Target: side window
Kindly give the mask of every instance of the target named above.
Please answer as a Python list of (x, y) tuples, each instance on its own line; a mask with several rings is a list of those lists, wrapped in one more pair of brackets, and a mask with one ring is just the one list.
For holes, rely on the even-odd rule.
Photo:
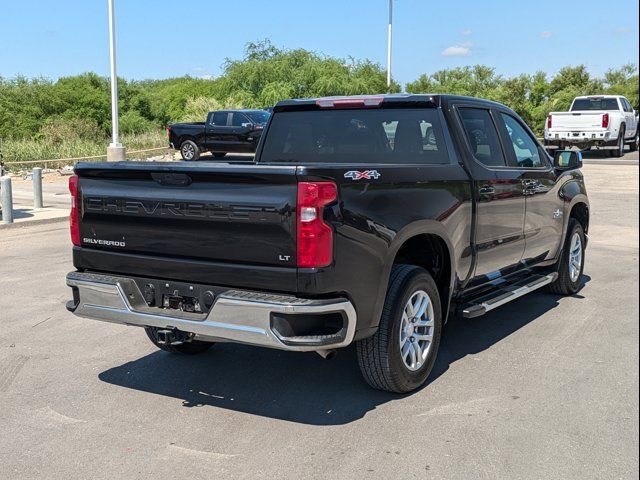
[(217, 126), (226, 126), (227, 124), (227, 119), (228, 115), (227, 112), (215, 112), (212, 119), (212, 124), (216, 125)]
[(244, 124), (250, 123), (250, 121), (247, 117), (247, 116), (241, 113), (236, 112), (232, 114), (232, 126), (236, 127), (240, 127)]
[(438, 126), (433, 124), (427, 119), (417, 119), (388, 121), (383, 123), (384, 132), (386, 134), (389, 147), (392, 151), (397, 152), (409, 151), (413, 153), (418, 153), (428, 151), (434, 151), (436, 152), (444, 148), (440, 143), (444, 141), (437, 135), (441, 132), (436, 131)]
[(487, 166), (494, 167), (506, 166), (504, 155), (501, 148), (497, 131), (488, 110), (473, 108), (460, 108), (460, 114), (467, 138), (471, 147), (472, 152), (477, 160)]
[(517, 167), (528, 168), (538, 168), (546, 166), (542, 159), (536, 142), (525, 129), (516, 119), (509, 115), (502, 113), (500, 115), (503, 121), (508, 134), (510, 138), (517, 162)]
[(626, 98), (622, 98), (622, 102), (624, 110), (624, 111), (629, 113), (633, 112), (633, 108), (631, 106), (629, 102)]

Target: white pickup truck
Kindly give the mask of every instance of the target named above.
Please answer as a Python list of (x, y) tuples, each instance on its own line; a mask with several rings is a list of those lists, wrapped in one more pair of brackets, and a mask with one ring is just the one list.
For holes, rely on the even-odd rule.
[(581, 150), (587, 150), (593, 147), (606, 148), (612, 156), (619, 157), (623, 156), (625, 143), (629, 145), (632, 151), (637, 150), (639, 145), (637, 113), (625, 97), (613, 95), (601, 95), (597, 96), (581, 96), (574, 99), (568, 112), (552, 112), (548, 115), (544, 136), (545, 146), (556, 146), (561, 150), (575, 145)]

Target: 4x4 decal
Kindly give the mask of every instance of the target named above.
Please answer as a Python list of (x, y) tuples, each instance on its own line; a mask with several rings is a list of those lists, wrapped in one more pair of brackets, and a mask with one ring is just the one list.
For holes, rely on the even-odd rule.
[(377, 179), (381, 177), (381, 174), (376, 170), (368, 170), (366, 171), (349, 171), (344, 174), (344, 178), (349, 178), (355, 181), (360, 180), (367, 179), (365, 180)]

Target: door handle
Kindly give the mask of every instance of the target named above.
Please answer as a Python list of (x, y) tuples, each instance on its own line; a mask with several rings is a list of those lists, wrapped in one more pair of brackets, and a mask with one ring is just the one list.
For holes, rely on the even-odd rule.
[(479, 190), (480, 195), (491, 195), (495, 194), (495, 188), (491, 185), (483, 185)]
[(535, 194), (537, 190), (541, 187), (541, 183), (537, 180), (524, 180), (522, 181), (523, 185), (523, 188), (524, 192), (522, 192), (526, 195), (530, 195)]

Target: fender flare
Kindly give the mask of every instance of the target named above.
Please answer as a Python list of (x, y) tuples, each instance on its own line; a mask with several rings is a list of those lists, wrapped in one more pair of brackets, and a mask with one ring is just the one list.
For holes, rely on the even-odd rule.
[(385, 260), (376, 298), (377, 298), (374, 311), (378, 314), (382, 311), (385, 299), (392, 267), (397, 254), (406, 241), (416, 236), (423, 235), (433, 235), (442, 239), (445, 244), (449, 258), (450, 266), (450, 277), (448, 288), (449, 294), (449, 298), (442, 298), (441, 302), (444, 309), (443, 321), (445, 322), (450, 312), (451, 299), (453, 295), (456, 275), (456, 263), (453, 253), (454, 251), (452, 243), (446, 232), (446, 230), (442, 224), (435, 220), (420, 220), (407, 225), (396, 234), (389, 246), (387, 257)]
[[(560, 197), (564, 200), (564, 211), (563, 238), (566, 238), (571, 213), (576, 205), (583, 204), (586, 206), (588, 212), (590, 212), (590, 205), (586, 190), (583, 182), (575, 178), (565, 183), (562, 187), (559, 193)], [(588, 233), (588, 228), (585, 228), (585, 233)]]
[(197, 144), (195, 137), (188, 135), (183, 135), (179, 137), (178, 142), (178, 149), (180, 149), (183, 143), (188, 140), (192, 141)]

